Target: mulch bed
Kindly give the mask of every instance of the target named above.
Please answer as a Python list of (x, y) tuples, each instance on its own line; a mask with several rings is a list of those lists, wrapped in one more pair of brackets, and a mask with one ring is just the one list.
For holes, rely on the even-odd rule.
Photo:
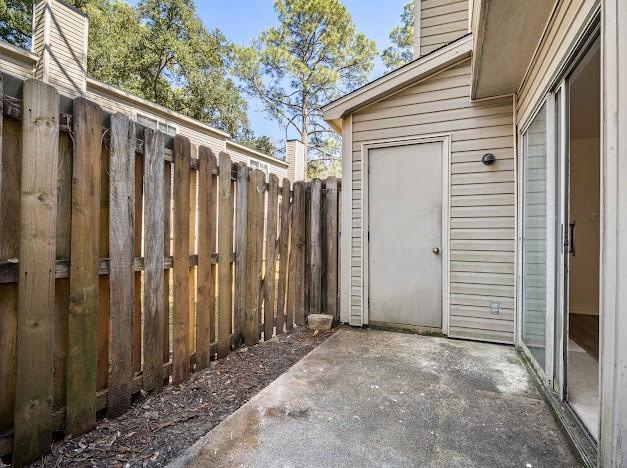
[(245, 347), (231, 353), (227, 358), (212, 362), (210, 368), (193, 374), (190, 379), (181, 385), (165, 387), (161, 393), (140, 398), (127, 413), (115, 419), (99, 419), (96, 429), (76, 439), (55, 443), (50, 454), (32, 466), (129, 466), (162, 466), (181, 453), (288, 369), (310, 351), (328, 338), (333, 332), (312, 332), (303, 327), (253, 347)]

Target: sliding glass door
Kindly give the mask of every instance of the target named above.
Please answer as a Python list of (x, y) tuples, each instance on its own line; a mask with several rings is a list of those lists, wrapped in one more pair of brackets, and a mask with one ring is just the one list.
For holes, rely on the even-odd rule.
[(544, 373), (545, 369), (547, 346), (547, 312), (548, 238), (549, 225), (548, 214), (548, 160), (547, 103), (545, 103), (531, 122), (523, 134), (522, 209), (522, 320), (521, 339), (538, 368)]

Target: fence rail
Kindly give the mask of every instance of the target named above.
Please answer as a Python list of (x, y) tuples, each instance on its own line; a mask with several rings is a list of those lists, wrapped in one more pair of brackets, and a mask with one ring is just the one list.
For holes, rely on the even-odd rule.
[(59, 114), (59, 95), (53, 87), (32, 79), (23, 83), (22, 101), (4, 98), (0, 120), (2, 157), (0, 170), (0, 328), (0, 456), (11, 453), (14, 466), (26, 465), (48, 450), (53, 431), (63, 431), (66, 436), (76, 436), (93, 428), (99, 411), (114, 417), (129, 408), (133, 393), (157, 391), (169, 383), (176, 384), (242, 344), (251, 345), (304, 324), (307, 314), (324, 311), (337, 317), (338, 197), (341, 182), (334, 178), (294, 183), (233, 162), (225, 151), (216, 156), (208, 147), (195, 148), (186, 137), (175, 135), (172, 149), (166, 149), (163, 133), (143, 128), (122, 114), (107, 116), (97, 105), (83, 98), (74, 99), (72, 116)]

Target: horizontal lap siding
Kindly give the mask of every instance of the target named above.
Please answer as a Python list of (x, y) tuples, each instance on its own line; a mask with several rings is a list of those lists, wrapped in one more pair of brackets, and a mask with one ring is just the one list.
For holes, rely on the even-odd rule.
[(52, 2), (51, 7), (49, 71), (49, 82), (58, 88), (60, 93), (71, 97), (83, 95), (85, 88), (87, 53), (87, 20), (62, 3)]
[(33, 77), (34, 67), (34, 63), (29, 60), (21, 60), (8, 55), (0, 56), (0, 72), (17, 77), (23, 80)]
[[(450, 196), (450, 244), (451, 295), (450, 336), (510, 343), (514, 340), (514, 303), (515, 193), (512, 101), (508, 98), (472, 103), (469, 98), (470, 86), (470, 62), (466, 62), (353, 114), (352, 208), (351, 315), (361, 316), (363, 298), (362, 283), (362, 198), (361, 147), (366, 142), (379, 139), (418, 137), (434, 133), (451, 133)], [(481, 156), (488, 152), (496, 155), (496, 161), (491, 167), (481, 164)], [(500, 303), (500, 314), (491, 314), (490, 303)]]
[(420, 43), (420, 56), (424, 55), (463, 36), (468, 33), (468, 0), (421, 0)]

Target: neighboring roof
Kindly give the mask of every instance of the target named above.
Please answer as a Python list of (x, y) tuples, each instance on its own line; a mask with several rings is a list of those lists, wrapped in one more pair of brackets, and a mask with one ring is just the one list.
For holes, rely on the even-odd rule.
[(325, 120), (338, 131), (341, 131), (343, 118), (358, 109), (381, 99), (397, 91), (415, 83), (447, 67), (470, 57), (472, 49), (472, 34), (467, 34), (459, 39), (433, 51), (361, 87), (342, 97), (323, 106), (323, 115)]
[(238, 151), (239, 153), (246, 154), (254, 158), (269, 162), (276, 165), (282, 166), (286, 168), (290, 165), (285, 161), (266, 154), (258, 151), (245, 145), (240, 144), (235, 142), (231, 140), (227, 140), (226, 142), (227, 150), (229, 146), (230, 147)]
[(205, 124), (197, 120), (178, 112), (172, 110), (160, 105), (139, 97), (93, 78), (87, 77), (87, 87), (94, 91), (103, 92), (132, 104), (134, 106), (139, 106), (152, 111), (174, 122), (180, 122), (204, 131), (207, 131), (225, 138), (231, 138), (228, 133)]
[(7, 55), (22, 61), (27, 62), (34, 64), (39, 60), (37, 55), (21, 47), (16, 46), (7, 42), (0, 40), (0, 55)]
[(95, 79), (87, 77), (87, 85), (90, 90), (100, 93), (104, 93), (120, 100), (125, 101), (131, 106), (146, 109), (157, 115), (161, 116), (169, 122), (183, 124), (188, 127), (195, 128), (200, 131), (212, 133), (222, 139), (226, 140), (226, 145), (242, 153), (248, 154), (252, 157), (263, 160), (275, 165), (285, 167), (290, 166), (287, 162), (232, 141), (228, 133), (210, 126), (190, 117), (155, 103), (121, 90), (115, 87)]

